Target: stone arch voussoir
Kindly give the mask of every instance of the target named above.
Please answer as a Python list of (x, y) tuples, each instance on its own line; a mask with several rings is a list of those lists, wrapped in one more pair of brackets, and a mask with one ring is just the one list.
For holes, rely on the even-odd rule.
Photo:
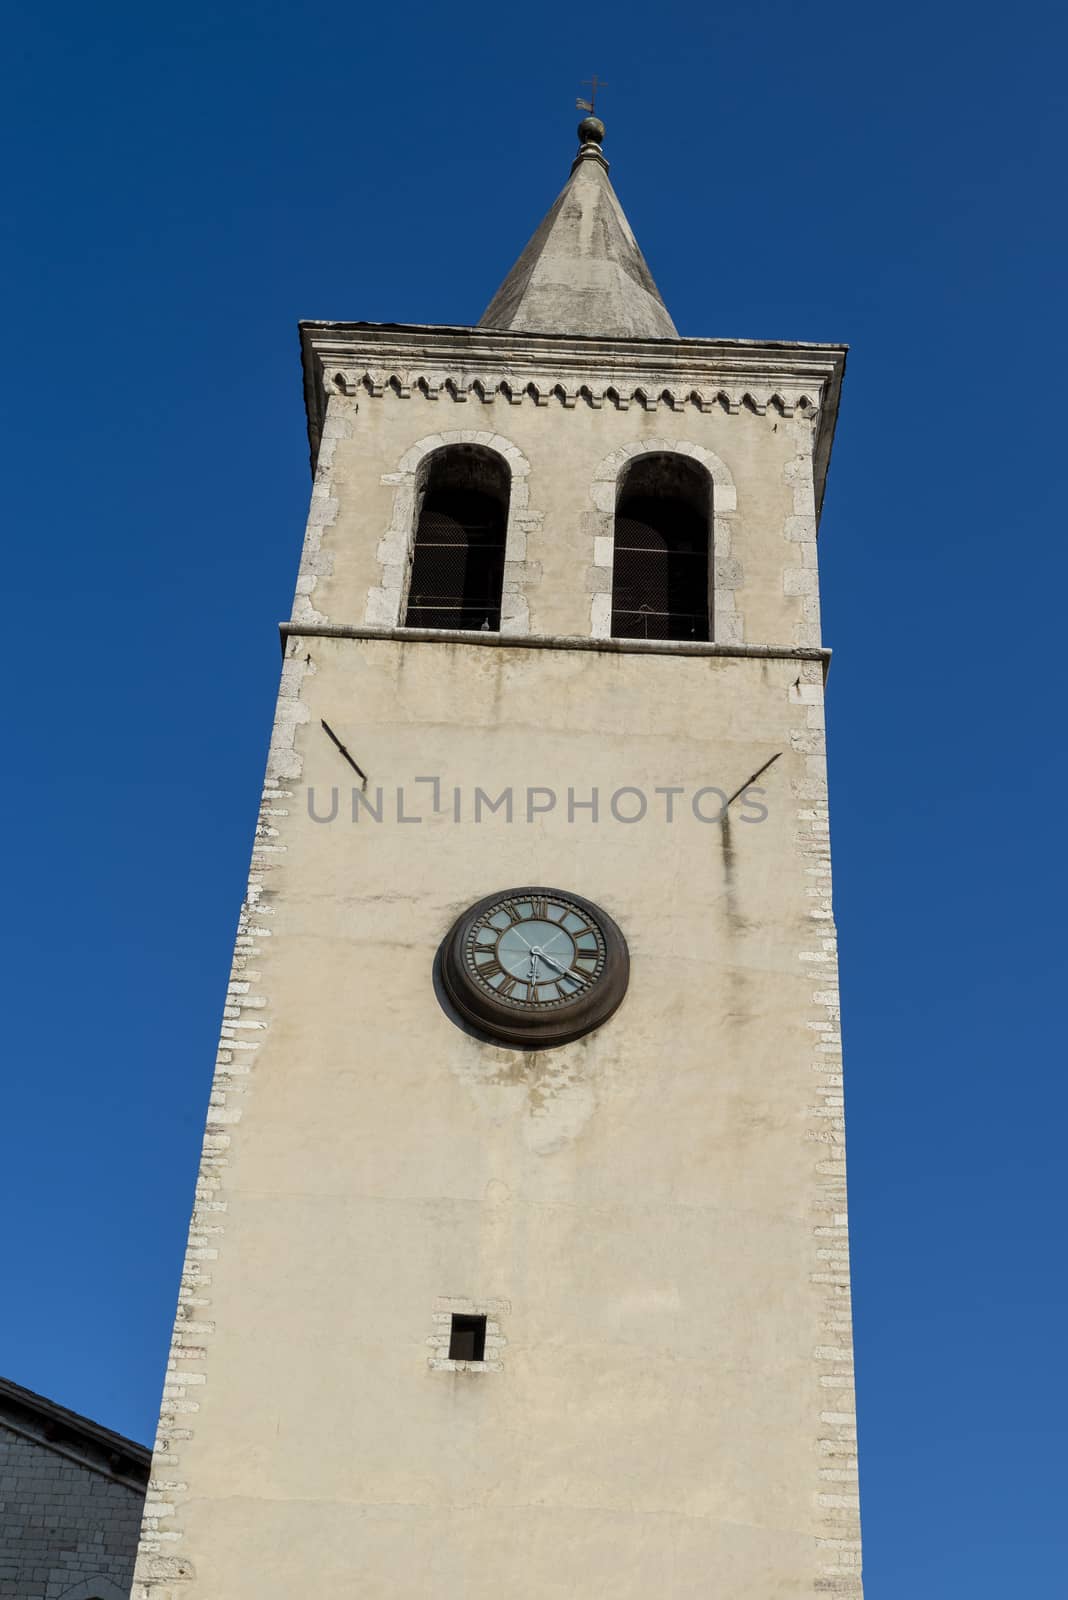
[(58, 1596), (56, 1600), (128, 1600), (128, 1589), (117, 1586), (109, 1577), (99, 1575), (78, 1582)]

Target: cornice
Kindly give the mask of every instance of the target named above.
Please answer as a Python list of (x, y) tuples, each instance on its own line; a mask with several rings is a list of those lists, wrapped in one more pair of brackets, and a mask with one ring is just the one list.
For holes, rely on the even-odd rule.
[(314, 467), (328, 394), (335, 392), (374, 398), (418, 396), (447, 404), (521, 404), (656, 409), (772, 413), (784, 416), (806, 415), (814, 421), (817, 504), (821, 504), (847, 350), (841, 345), (733, 340), (673, 340), (566, 337), (464, 327), (322, 322), (300, 323), (309, 434)]

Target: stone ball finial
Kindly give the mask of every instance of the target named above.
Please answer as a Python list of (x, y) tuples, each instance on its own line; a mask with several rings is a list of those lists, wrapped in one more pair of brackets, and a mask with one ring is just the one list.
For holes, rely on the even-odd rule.
[(584, 144), (591, 143), (600, 146), (603, 140), (605, 132), (605, 124), (598, 118), (591, 115), (584, 118), (580, 123), (577, 130), (580, 143)]

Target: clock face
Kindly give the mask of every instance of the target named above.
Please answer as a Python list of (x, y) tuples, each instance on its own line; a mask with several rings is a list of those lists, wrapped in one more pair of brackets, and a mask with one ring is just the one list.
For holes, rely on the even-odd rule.
[(577, 903), (553, 891), (526, 898), (505, 897), (491, 905), (467, 930), (464, 953), (470, 973), (496, 997), (515, 1007), (564, 1005), (596, 983), (605, 964), (605, 939), (597, 923)]
[(564, 1043), (600, 1025), (616, 1009), (625, 992), (628, 974), (627, 948), (621, 932), (606, 912), (578, 895), (553, 889), (528, 887), (494, 894), (472, 906), (453, 927), (443, 950), (442, 973), (450, 998), (467, 1019), (508, 1042), (543, 1044)]

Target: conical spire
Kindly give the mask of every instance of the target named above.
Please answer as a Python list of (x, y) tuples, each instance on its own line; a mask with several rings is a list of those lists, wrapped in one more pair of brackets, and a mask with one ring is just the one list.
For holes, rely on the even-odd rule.
[(607, 162), (601, 149), (605, 125), (591, 115), (579, 125), (580, 150), (572, 166), (569, 180), (482, 316), (479, 327), (547, 333), (619, 337), (678, 338), (677, 332), (610, 183)]

